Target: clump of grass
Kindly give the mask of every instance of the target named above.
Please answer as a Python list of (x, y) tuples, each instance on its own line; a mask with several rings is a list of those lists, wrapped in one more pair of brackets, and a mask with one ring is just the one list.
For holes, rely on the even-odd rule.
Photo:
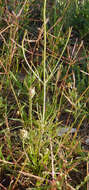
[[(28, 15), (29, 7), (34, 7), (34, 2), (22, 1), (19, 6), (16, 0), (16, 12), (9, 12), (9, 17), (5, 20), (6, 28), (1, 32), (5, 35), (1, 53), (1, 71), (3, 75), (1, 82), (1, 89), (2, 89), (0, 101), (1, 127), (1, 135), (2, 135), (0, 152), (1, 166), (3, 170), (7, 170), (11, 175), (10, 180), (9, 189), (14, 189), (18, 184), (29, 188), (40, 189), (78, 189), (83, 186), (85, 188), (88, 177), (81, 176), (78, 183), (74, 183), (75, 179), (71, 179), (74, 172), (77, 174), (79, 173), (78, 167), (82, 162), (87, 162), (88, 158), (86, 157), (87, 153), (82, 149), (82, 145), (80, 133), (83, 126), (88, 118), (89, 112), (86, 106), (88, 102), (87, 98), (89, 89), (87, 78), (88, 74), (87, 65), (85, 57), (87, 57), (87, 52), (81, 41), (79, 45), (77, 41), (71, 46), (72, 28), (67, 29), (63, 32), (63, 24), (67, 10), (69, 10), (71, 1), (67, 4), (62, 2), (61, 6), (63, 6), (63, 9), (61, 19), (57, 16), (57, 8), (55, 2), (53, 5), (53, 9), (55, 13), (51, 22), (50, 19), (50, 14), (48, 19), (46, 8), (48, 5), (46, 0), (44, 0), (44, 4), (43, 11), (39, 14), (43, 14), (43, 18), (39, 21), (41, 25), (37, 32), (32, 34), (29, 28)], [(84, 64), (79, 61), (81, 57), (79, 53), (81, 48), (84, 54)], [(8, 151), (6, 151), (3, 145), (3, 141), (6, 146)], [(19, 184), (21, 177), (25, 180)], [(25, 177), (29, 180), (28, 184), (25, 184), (26, 181)], [(22, 19), (23, 15), (27, 21)], [(11, 180), (14, 175), (14, 182)], [(34, 31), (33, 25), (31, 29)], [(82, 88), (81, 87), (81, 82), (83, 83)]]

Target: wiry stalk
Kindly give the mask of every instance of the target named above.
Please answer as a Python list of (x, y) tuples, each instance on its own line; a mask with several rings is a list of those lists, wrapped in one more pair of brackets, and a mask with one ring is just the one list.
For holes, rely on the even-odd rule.
[(46, 100), (46, 0), (44, 0), (44, 9), (43, 13), (44, 23), (44, 50), (43, 61), (44, 71), (43, 75), (44, 79), (44, 93), (43, 106), (43, 123), (45, 119), (45, 114)]
[(29, 96), (29, 116), (31, 128), (32, 130), (32, 99), (30, 95)]

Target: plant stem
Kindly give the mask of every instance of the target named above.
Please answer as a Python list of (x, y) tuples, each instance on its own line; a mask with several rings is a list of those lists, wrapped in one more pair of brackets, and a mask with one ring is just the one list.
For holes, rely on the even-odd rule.
[(29, 116), (31, 128), (32, 130), (32, 99), (30, 95), (29, 97)]
[(44, 84), (44, 93), (43, 106), (43, 124), (45, 119), (45, 114), (46, 100), (46, 0), (44, 0), (44, 9), (43, 13), (44, 23), (44, 48), (43, 61), (43, 65), (44, 69), (43, 73), (44, 71), (43, 76), (44, 80), (43, 78), (44, 82), (43, 80)]

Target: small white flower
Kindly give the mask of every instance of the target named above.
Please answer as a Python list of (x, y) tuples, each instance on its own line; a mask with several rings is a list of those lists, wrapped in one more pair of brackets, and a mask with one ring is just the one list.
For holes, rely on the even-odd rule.
[(30, 93), (31, 98), (33, 98), (35, 94), (35, 86), (33, 89), (32, 86), (29, 90), (29, 95)]
[(28, 137), (28, 131), (24, 129), (20, 129), (20, 135), (22, 139), (27, 139)]

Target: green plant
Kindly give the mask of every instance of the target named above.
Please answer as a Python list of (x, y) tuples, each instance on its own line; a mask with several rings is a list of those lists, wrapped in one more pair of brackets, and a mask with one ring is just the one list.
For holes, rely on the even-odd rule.
[(76, 32), (78, 33), (76, 33), (78, 37), (82, 38), (82, 39), (88, 35), (89, 31), (89, 16), (88, 12), (89, 6), (89, 1), (85, 0), (87, 1), (82, 2), (78, 1), (75, 1), (71, 2), (69, 9), (67, 11), (66, 18), (65, 16), (64, 26), (65, 28), (71, 26), (72, 26), (74, 31)]
[[(2, 33), (4, 35), (4, 39), (0, 53), (0, 59), (1, 63), (0, 67), (0, 71), (3, 75), (1, 78), (1, 88), (4, 91), (0, 91), (0, 103), (1, 131), (2, 137), (0, 140), (1, 145), (0, 150), (0, 160), (3, 165), (6, 166), (7, 173), (10, 177), (11, 181), (8, 188), (13, 189), (19, 185), (19, 181), (23, 179), (25, 182), (21, 181), (20, 185), (25, 186), (25, 189), (29, 188), (38, 189), (65, 189), (69, 188), (74, 189), (78, 189), (87, 184), (88, 177), (80, 176), (79, 181), (75, 182), (75, 178), (71, 176), (75, 174), (79, 174), (81, 169), (81, 165), (88, 160), (86, 152), (82, 148), (82, 143), (80, 134), (81, 130), (85, 125), (89, 115), (88, 106), (86, 107), (89, 89), (87, 77), (88, 76), (87, 65), (87, 61), (85, 60), (84, 64), (80, 63), (78, 59), (82, 57), (79, 53), (82, 46), (83, 46), (82, 42), (78, 44), (74, 41), (72, 47), (71, 40), (73, 30), (70, 27), (65, 25), (65, 18), (67, 14), (72, 15), (71, 8), (78, 13), (80, 5), (77, 1), (54, 1), (51, 8), (50, 1), (45, 1), (41, 4), (34, 1), (13, 1), (11, 5), (11, 9), (6, 17), (5, 28)], [(87, 50), (82, 50), (83, 56), (87, 56)], [(33, 14), (35, 15), (29, 14), (29, 10), (35, 13)], [(7, 149), (4, 150), (3, 141)], [(52, 8), (53, 12), (47, 13)], [(29, 18), (32, 19), (29, 25)], [(28, 180), (28, 184), (25, 184), (26, 180)], [(36, 11), (39, 10), (39, 15)], [(14, 183), (11, 179), (14, 178)], [(35, 22), (35, 17), (37, 18)]]

